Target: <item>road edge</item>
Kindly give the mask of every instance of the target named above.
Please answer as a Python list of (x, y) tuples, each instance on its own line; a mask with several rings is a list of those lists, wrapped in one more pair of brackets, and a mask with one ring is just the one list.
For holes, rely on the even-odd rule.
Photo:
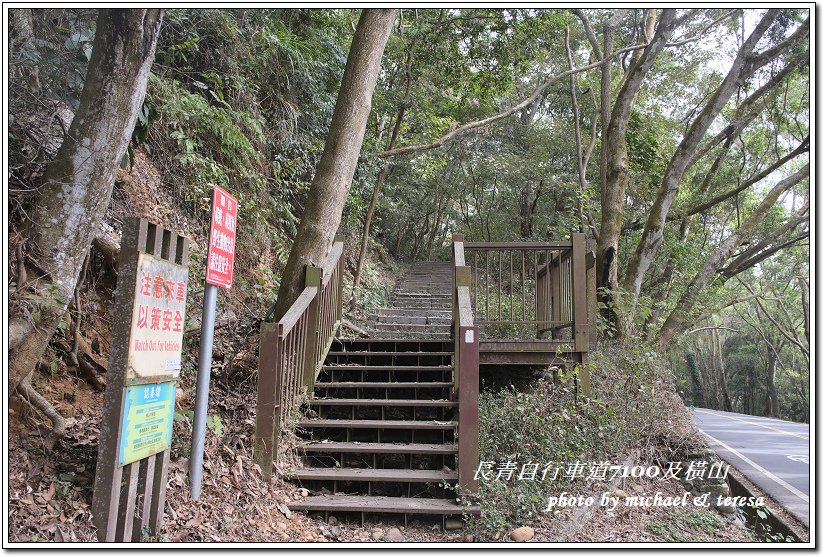
[(784, 534), (784, 536), (791, 535), (800, 542), (809, 543), (810, 539), (809, 530), (802, 522), (789, 511), (768, 495), (756, 487), (742, 472), (730, 465), (730, 469), (727, 478), (727, 482), (730, 487), (731, 494), (735, 496), (756, 497), (764, 497), (765, 506), (769, 513), (766, 522), (772, 528), (772, 532)]

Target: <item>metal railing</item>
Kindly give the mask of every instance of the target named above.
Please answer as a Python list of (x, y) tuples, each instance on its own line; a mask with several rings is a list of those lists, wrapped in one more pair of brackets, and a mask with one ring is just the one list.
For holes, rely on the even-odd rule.
[(337, 238), (321, 267), (306, 266), (305, 289), (277, 323), (261, 322), (256, 426), (254, 444), (254, 457), (266, 477), (271, 477), (273, 461), (277, 458), (278, 441), (282, 426), (297, 407), (301, 391), (312, 392), (315, 381), (334, 338), (342, 317), (343, 257), (343, 242)]
[(463, 237), (456, 233), (453, 237), (453, 267), (452, 306), (454, 349), (453, 374), (453, 384), (458, 400), (458, 484), (461, 488), (470, 492), (477, 492), (479, 482), (475, 477), (475, 471), (478, 463), (479, 447), (478, 435), (479, 421), (478, 397), (479, 391), (479, 328), (474, 324), (470, 291), (472, 284), (472, 272), (465, 264)]
[(584, 234), (574, 233), (568, 241), (546, 242), (461, 242), (473, 276), (471, 294), (476, 316), (476, 321), (485, 337), (494, 339), (547, 338), (573, 341), (575, 351), (586, 351), (590, 341), (590, 302), (587, 295), (588, 286), (594, 266), (587, 264), (588, 245)]

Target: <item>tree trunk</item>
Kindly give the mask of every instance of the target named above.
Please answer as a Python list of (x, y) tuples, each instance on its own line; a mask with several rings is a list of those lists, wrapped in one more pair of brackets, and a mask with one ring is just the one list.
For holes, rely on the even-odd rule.
[(778, 409), (777, 391), (775, 383), (775, 377), (777, 361), (775, 353), (769, 348), (768, 353), (767, 364), (765, 368), (765, 383), (766, 387), (765, 400), (765, 416), (773, 417), (777, 415)]
[(10, 326), (15, 335), (14, 345), (10, 345), (9, 379), (12, 390), (31, 373), (42, 356), (54, 331), (72, 298), (82, 264), (108, 207), (119, 162), (126, 150), (144, 97), (162, 17), (162, 9), (100, 9), (92, 55), (78, 109), (63, 143), (45, 172), (32, 219), (24, 224), (23, 231), (27, 244), (30, 283), (42, 300), (32, 312), (34, 323), (24, 315), (12, 316)]
[(704, 395), (700, 373), (696, 362), (696, 358), (693, 352), (685, 350), (685, 358), (688, 371), (691, 379), (692, 401), (695, 406), (704, 407), (705, 404)]
[(20, 75), (26, 79), (28, 88), (31, 93), (36, 94), (40, 92), (41, 88), (38, 65), (33, 60), (39, 60), (39, 54), (36, 47), (33, 29), (33, 19), (31, 9), (24, 8), (10, 9), (14, 48), (20, 51), (23, 55), (19, 67)]
[(668, 165), (654, 203), (650, 211), (639, 243), (630, 263), (623, 283), (624, 289), (628, 291), (634, 304), (640, 292), (641, 284), (655, 256), (663, 241), (663, 232), (669, 210), (679, 190), (681, 178), (694, 161), (694, 156), (704, 135), (735, 91), (759, 68), (784, 52), (807, 35), (809, 31), (809, 21), (801, 25), (793, 35), (776, 47), (756, 55), (752, 54), (756, 45), (779, 15), (780, 10), (772, 9), (767, 12), (741, 47), (727, 75), (721, 84), (689, 127)]
[(730, 398), (725, 364), (723, 358), (723, 345), (720, 332), (716, 329), (711, 332), (713, 345), (714, 360), (714, 364), (716, 368), (719, 380), (720, 401), (722, 404), (722, 410), (729, 412), (733, 411), (732, 403)]
[[(617, 285), (618, 247), (622, 224), (626, 190), (628, 182), (628, 152), (626, 134), (632, 107), (645, 77), (653, 63), (672, 35), (676, 22), (674, 9), (664, 9), (659, 24), (651, 42), (634, 64), (629, 68), (610, 115), (607, 125), (603, 128), (601, 168), (601, 222), (596, 251), (598, 262), (598, 287), (604, 289), (604, 302), (610, 302), (614, 297), (611, 292)], [(614, 305), (607, 303), (604, 311), (607, 321), (618, 324)], [(621, 333), (621, 328), (617, 327), (616, 332)], [(650, 14), (656, 13), (651, 9)]]
[(339, 226), (345, 201), (357, 164), (371, 107), (371, 101), (380, 68), (381, 59), (395, 18), (396, 9), (365, 9), (362, 13), (353, 38), (323, 154), (317, 168), (298, 229), (283, 275), (274, 314), (276, 320), (280, 319), (299, 296), (304, 286), (304, 268), (308, 265), (320, 266), (332, 243)]

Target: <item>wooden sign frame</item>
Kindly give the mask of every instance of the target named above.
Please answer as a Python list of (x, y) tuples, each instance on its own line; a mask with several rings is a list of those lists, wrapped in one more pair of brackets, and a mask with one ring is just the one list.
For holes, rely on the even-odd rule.
[[(170, 449), (165, 450), (122, 466), (118, 462), (121, 440), (126, 389), (129, 383), (128, 366), (138, 281), (138, 265), (141, 254), (149, 254), (187, 269), (189, 261), (189, 239), (141, 218), (132, 217), (125, 223), (122, 237), (117, 290), (115, 294), (107, 385), (104, 399), (92, 506), (93, 518), (98, 530), (98, 540), (106, 542), (141, 541), (144, 534), (157, 535), (163, 521)], [(158, 377), (157, 382), (167, 382), (175, 378)]]

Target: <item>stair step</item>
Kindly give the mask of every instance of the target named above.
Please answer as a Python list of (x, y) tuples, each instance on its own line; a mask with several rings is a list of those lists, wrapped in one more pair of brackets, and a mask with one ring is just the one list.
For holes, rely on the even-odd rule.
[(410, 324), (419, 325), (426, 325), (428, 317), (424, 316), (370, 316), (367, 320), (367, 324), (370, 326), (380, 323), (397, 324), (401, 324), (406, 325)]
[(407, 356), (411, 357), (430, 356), (449, 356), (453, 355), (453, 352), (441, 351), (423, 352), (419, 351), (414, 352), (396, 351), (331, 351), (327, 354), (330, 356)]
[(457, 422), (451, 421), (445, 421), (441, 422), (435, 421), (409, 420), (386, 420), (376, 419), (372, 420), (362, 419), (311, 419), (298, 422), (297, 426), (301, 428), (339, 428), (362, 429), (384, 429), (447, 430), (453, 429), (457, 426)]
[(451, 295), (447, 292), (443, 293), (429, 292), (400, 292), (396, 291), (391, 296), (392, 298), (399, 299), (406, 298), (412, 300), (420, 299), (421, 300), (444, 300), (451, 299)]
[[(389, 343), (400, 344), (417, 344), (429, 342), (435, 344), (444, 344), (443, 340), (439, 338), (425, 339), (427, 338), (419, 338), (411, 339), (407, 337), (396, 337), (394, 338), (383, 338), (379, 339), (367, 338), (356, 338), (346, 339), (342, 342), (350, 346), (365, 344), (385, 344)], [(452, 347), (450, 342), (449, 348)]]
[(371, 338), (378, 340), (385, 338), (380, 335), (386, 334), (386, 338), (390, 338), (397, 334), (405, 334), (408, 338), (413, 339), (417, 338), (444, 341), (450, 340), (450, 332), (421, 331), (419, 332), (411, 331), (389, 330), (386, 331), (380, 330), (372, 330), (371, 332), (373, 336)]
[(290, 477), (301, 480), (320, 480), (359, 481), (388, 482), (433, 483), (445, 481), (457, 481), (458, 477), (457, 472), (447, 472), (439, 470), (418, 470), (374, 468), (337, 468), (307, 467), (296, 470)]
[(377, 308), (377, 316), (382, 317), (407, 316), (440, 317), (451, 319), (451, 309), (410, 308), (398, 307), (389, 307), (385, 308)]
[(313, 406), (382, 406), (405, 407), (439, 407), (448, 408), (457, 406), (457, 402), (446, 400), (429, 400), (407, 399), (347, 399), (336, 398), (332, 399), (312, 399), (309, 403)]
[(306, 442), (303, 446), (303, 451), (314, 453), (352, 453), (397, 454), (457, 454), (457, 446), (453, 444), (400, 443), (354, 442)]
[(480, 510), (478, 506), (463, 507), (453, 499), (440, 499), (353, 495), (338, 495), (324, 495), (307, 497), (302, 500), (288, 503), (290, 510), (299, 511), (315, 510), (313, 511), (358, 512), (395, 513), (445, 515), (472, 514), (479, 514)]
[(379, 365), (364, 365), (353, 364), (349, 365), (323, 365), (321, 369), (330, 371), (337, 370), (350, 370), (373, 371), (451, 371), (454, 366), (445, 366), (435, 365), (431, 366), (419, 365), (387, 365), (383, 366)]
[(379, 330), (386, 330), (409, 331), (413, 332), (418, 331), (425, 332), (429, 331), (434, 332), (441, 332), (440, 329), (444, 329), (449, 332), (450, 326), (449, 324), (438, 324), (390, 323), (374, 323), (369, 326)]
[(453, 386), (453, 382), (317, 382), (315, 388), (448, 388)]

